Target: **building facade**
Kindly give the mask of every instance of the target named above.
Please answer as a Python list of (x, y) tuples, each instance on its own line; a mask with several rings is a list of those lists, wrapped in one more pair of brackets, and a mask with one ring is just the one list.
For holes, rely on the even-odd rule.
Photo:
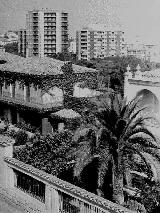
[(27, 45), (26, 36), (26, 29), (20, 29), (18, 32), (18, 53), (22, 56), (26, 56), (27, 54), (26, 52), (27, 48), (26, 50)]
[[(52, 10), (46, 9), (42, 9), (44, 10), (37, 10), (29, 11), (26, 16), (26, 46), (27, 50), (26, 51), (28, 56), (37, 56), (42, 57), (47, 56), (51, 56), (59, 52), (61, 52), (67, 49), (68, 47), (68, 13), (64, 12), (56, 12)], [(23, 46), (24, 45), (20, 42), (23, 42), (23, 38), (19, 39), (19, 46)]]
[(95, 26), (88, 27), (76, 32), (76, 45), (77, 51), (76, 49), (78, 61), (79, 60), (89, 60), (93, 58), (103, 58), (113, 56), (120, 56), (124, 55), (124, 32), (119, 30), (108, 30), (105, 26), (93, 25)]
[(47, 57), (43, 58), (35, 57), (31, 57), (25, 58), (15, 55), (3, 52), (0, 52), (0, 118), (6, 118), (10, 123), (15, 124), (18, 122), (24, 122), (39, 129), (44, 134), (51, 132), (54, 128), (58, 128), (58, 123), (54, 124), (53, 128), (48, 120), (50, 114), (60, 110), (65, 107), (66, 100), (65, 97), (73, 97), (77, 89), (76, 85), (80, 82), (86, 81), (97, 81), (97, 72), (96, 70), (78, 66), (79, 65), (73, 65), (67, 62), (66, 63)]
[(126, 44), (125, 46), (126, 52), (126, 55), (130, 55), (135, 56), (135, 57), (145, 61), (146, 60), (150, 62), (160, 62), (160, 47), (159, 45), (149, 44), (142, 44), (138, 42), (135, 43), (130, 44)]
[(71, 53), (76, 54), (76, 40), (71, 38), (69, 41), (69, 46), (68, 51)]

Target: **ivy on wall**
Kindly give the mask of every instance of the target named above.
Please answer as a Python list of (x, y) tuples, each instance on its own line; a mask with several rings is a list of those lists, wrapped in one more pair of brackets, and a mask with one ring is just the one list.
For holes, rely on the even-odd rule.
[[(75, 83), (82, 80), (87, 81), (92, 81), (98, 73), (86, 73), (84, 70), (84, 73), (80, 72), (78, 73), (74, 73), (72, 63), (68, 62), (61, 67), (62, 74), (54, 75), (54, 71), (53, 70), (53, 75), (35, 75), (27, 73), (13, 72), (6, 71), (4, 72), (0, 72), (0, 83), (3, 87), (5, 80), (8, 84), (13, 83), (17, 80), (22, 86), (24, 85), (28, 85), (32, 84), (35, 89), (41, 89), (42, 93), (44, 93), (48, 92), (50, 88), (57, 87), (61, 89), (62, 89), (63, 93), (66, 97), (72, 96), (73, 94), (73, 88)], [(12, 102), (12, 104), (15, 104), (19, 107), (17, 108), (23, 108), (21, 109), (27, 108), (27, 104), (21, 103), (13, 103), (15, 102), (8, 100), (4, 100), (9, 104), (11, 104), (10, 102)], [(44, 111), (46, 109), (41, 109), (41, 107), (37, 105), (38, 106), (32, 105), (34, 106), (31, 106), (31, 102), (28, 108), (32, 108), (34, 109), (38, 108), (40, 111)], [(47, 109), (50, 110), (52, 109)]]

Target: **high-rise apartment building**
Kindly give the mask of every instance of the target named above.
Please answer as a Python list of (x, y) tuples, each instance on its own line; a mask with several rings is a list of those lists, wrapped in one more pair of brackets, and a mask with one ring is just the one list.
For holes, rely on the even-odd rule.
[(20, 29), (18, 32), (18, 53), (22, 56), (26, 56), (26, 48), (27, 44), (26, 37), (26, 29)]
[(64, 12), (56, 12), (52, 10), (47, 9), (43, 9), (41, 10), (37, 10), (29, 11), (26, 16), (26, 30), (27, 36), (26, 40), (27, 44), (27, 52), (28, 56), (38, 56), (42, 57), (46, 56), (50, 56), (63, 51), (67, 49), (68, 47), (68, 13)]
[(76, 33), (76, 37), (77, 55), (78, 60), (89, 60), (93, 58), (102, 58), (112, 56), (120, 56), (124, 55), (124, 32), (119, 30), (108, 30), (106, 26), (100, 25), (94, 24), (96, 25), (89, 26), (91, 27), (84, 28)]

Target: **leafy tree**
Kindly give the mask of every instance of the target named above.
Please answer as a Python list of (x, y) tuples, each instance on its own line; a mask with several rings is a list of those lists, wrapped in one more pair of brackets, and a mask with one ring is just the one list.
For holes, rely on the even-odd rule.
[[(97, 192), (99, 195), (102, 191), (102, 188), (109, 165), (111, 165), (112, 171), (112, 180), (113, 200), (121, 205), (124, 201), (124, 196), (123, 192), (124, 182), (123, 182), (125, 174), (129, 171), (129, 161), (131, 153), (138, 153), (142, 158), (141, 151), (149, 152), (149, 150), (153, 149), (158, 147), (156, 140), (152, 133), (147, 129), (145, 125), (145, 121), (151, 117), (141, 117), (141, 112), (146, 109), (138, 109), (139, 100), (137, 98), (128, 103), (124, 100), (118, 95), (112, 94), (110, 97), (110, 101), (105, 102), (95, 111), (92, 117), (90, 112), (87, 117), (87, 123), (85, 118), (81, 126), (75, 133), (74, 139), (78, 145), (73, 149), (72, 154), (75, 158), (74, 176), (80, 178), (83, 171), (85, 167), (96, 159), (98, 160), (98, 167)], [(150, 172), (150, 167), (146, 164), (147, 167)], [(152, 175), (149, 171), (148, 176)]]
[(67, 50), (60, 52), (56, 54), (52, 54), (52, 55), (48, 57), (54, 58), (58, 60), (64, 61), (68, 61), (75, 62), (76, 60), (76, 55), (72, 53), (71, 53)]
[(86, 66), (84, 67), (94, 68), (100, 71), (99, 74), (99, 78), (103, 85), (105, 85), (105, 87), (108, 87), (113, 89), (117, 92), (120, 92), (122, 95), (123, 93), (123, 89), (124, 73), (126, 70), (126, 68), (128, 65), (129, 64), (131, 68), (131, 70), (135, 71), (136, 68), (138, 64), (139, 64), (142, 69), (142, 71), (145, 70), (150, 70), (152, 65), (147, 61), (145, 61), (145, 62), (133, 56), (125, 56), (121, 57), (117, 56), (115, 57), (107, 57), (103, 59), (95, 58), (90, 61), (83, 60), (77, 61), (76, 62), (77, 65)]
[(18, 55), (18, 43), (16, 42), (12, 42), (14, 43), (9, 43), (4, 46), (5, 48), (5, 50), (6, 52)]

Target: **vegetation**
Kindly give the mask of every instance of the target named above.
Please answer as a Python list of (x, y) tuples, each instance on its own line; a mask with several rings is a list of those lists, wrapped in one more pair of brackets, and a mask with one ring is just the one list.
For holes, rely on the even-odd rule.
[(17, 55), (18, 55), (18, 43), (16, 42), (12, 42), (14, 43), (9, 43), (4, 46), (5, 47), (5, 51), (9, 53), (11, 53)]
[[(126, 175), (126, 183), (129, 184), (129, 177), (130, 166), (129, 162), (132, 153), (137, 153), (145, 161), (141, 153), (142, 152), (149, 152), (153, 149), (158, 148), (158, 145), (155, 138), (151, 132), (145, 127), (145, 121), (151, 117), (142, 118), (140, 114), (144, 109), (138, 109), (139, 99), (135, 99), (127, 104), (126, 100), (122, 100), (119, 96), (112, 94), (110, 104), (106, 103), (94, 113), (96, 120), (92, 119), (95, 117), (90, 117), (89, 122), (84, 125), (84, 123), (76, 132), (74, 138), (78, 145), (73, 151), (72, 153), (75, 157), (74, 176), (80, 178), (81, 175), (85, 167), (93, 162), (98, 161), (97, 165), (97, 193), (102, 195), (104, 180), (105, 182), (105, 175), (110, 172), (112, 173), (112, 180), (109, 182), (112, 184), (113, 196), (114, 201), (120, 204), (124, 203), (124, 196), (123, 192), (124, 182), (124, 175)], [(150, 168), (146, 163), (148, 173), (148, 177), (151, 177)]]
[(144, 162), (143, 167), (144, 171), (146, 172), (151, 183), (152, 174), (151, 167), (145, 160), (142, 154), (143, 152), (148, 153), (159, 159), (159, 155), (157, 155), (155, 151), (158, 147), (156, 139), (150, 131), (145, 126), (145, 121), (152, 117), (141, 117), (141, 114), (146, 108), (139, 109), (138, 106), (140, 99), (137, 98), (128, 103), (118, 95), (111, 93), (108, 97), (108, 99), (103, 99), (99, 105), (93, 108), (91, 103), (92, 110), (82, 110), (82, 119), (81, 126), (74, 132), (66, 131), (58, 133), (58, 132), (44, 136), (37, 135), (32, 141), (31, 143), (27, 143), (25, 149), (17, 150), (14, 154), (15, 157), (20, 160), (59, 177), (86, 189), (92, 192), (123, 205), (133, 207), (133, 203), (139, 208), (144, 209), (142, 203), (147, 206), (145, 195), (143, 200), (125, 202), (123, 189), (125, 184), (126, 185), (130, 186), (130, 170), (133, 165), (134, 155), (136, 152)]
[(72, 143), (72, 133), (69, 131), (65, 131), (60, 133), (57, 132), (52, 134), (48, 134), (47, 136), (42, 136), (39, 134), (36, 135), (30, 143), (26, 145), (25, 149), (23, 149), (19, 150), (14, 153), (14, 156), (25, 163), (32, 165), (37, 168), (45, 171), (51, 174), (55, 175), (59, 177), (68, 169), (69, 169), (71, 164), (68, 164), (67, 153), (70, 148), (73, 144)]

